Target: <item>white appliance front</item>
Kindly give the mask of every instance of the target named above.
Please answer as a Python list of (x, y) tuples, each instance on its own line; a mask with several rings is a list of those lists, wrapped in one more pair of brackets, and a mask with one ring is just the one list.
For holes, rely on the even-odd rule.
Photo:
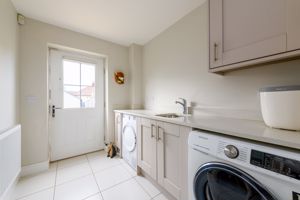
[(122, 138), (122, 156), (125, 161), (134, 169), (136, 170), (137, 168), (137, 124), (136, 117), (134, 116), (127, 115), (123, 115)]
[[(204, 200), (215, 199), (222, 200), (227, 198), (225, 194), (230, 195), (230, 200), (243, 199), (280, 200), (300, 200), (300, 156), (299, 152), (283, 150), (276, 147), (271, 147), (251, 142), (247, 142), (238, 139), (234, 139), (205, 132), (194, 131), (190, 134), (189, 141), (188, 161), (189, 169), (188, 181), (189, 193), (189, 200)], [(248, 196), (250, 197), (244, 198), (243, 194)], [(217, 193), (221, 194), (218, 197)], [(227, 157), (226, 154), (231, 157)]]

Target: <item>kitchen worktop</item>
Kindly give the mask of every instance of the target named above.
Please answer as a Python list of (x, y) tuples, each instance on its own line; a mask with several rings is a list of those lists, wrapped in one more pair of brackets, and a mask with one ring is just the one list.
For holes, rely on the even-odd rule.
[(156, 120), (167, 122), (199, 129), (218, 133), (222, 134), (241, 138), (280, 146), (300, 150), (300, 132), (290, 131), (283, 130), (270, 128), (265, 125), (263, 121), (253, 120), (238, 119), (216, 116), (208, 114), (204, 114), (195, 116), (189, 115), (176, 118), (169, 118), (154, 116), (161, 113), (149, 110), (114, 110), (117, 112), (151, 119)]

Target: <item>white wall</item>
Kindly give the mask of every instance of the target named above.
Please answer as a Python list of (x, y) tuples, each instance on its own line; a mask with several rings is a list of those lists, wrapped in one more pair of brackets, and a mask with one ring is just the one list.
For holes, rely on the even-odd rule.
[(143, 107), (142, 88), (142, 55), (143, 47), (139, 45), (133, 44), (129, 47), (129, 63), (130, 69), (129, 76), (131, 100), (131, 109), (140, 109)]
[[(208, 3), (206, 3), (189, 14), (144, 46), (143, 57), (143, 83), (145, 107), (149, 109), (162, 110), (181, 109), (179, 105), (175, 105), (174, 102), (178, 97), (183, 97), (194, 102), (198, 106), (218, 107), (228, 109), (244, 110), (250, 113), (260, 113), (258, 92), (259, 88), (268, 85), (277, 85), (300, 84), (300, 60), (270, 64), (266, 64), (260, 67), (245, 69), (228, 73), (223, 76), (213, 74), (208, 72)], [(256, 118), (259, 119), (259, 114)]]
[(123, 107), (125, 108), (130, 106), (129, 84), (117, 85), (114, 81), (114, 72), (120, 70), (125, 72), (126, 75), (129, 70), (128, 48), (81, 34), (30, 19), (26, 19), (26, 24), (20, 27), (20, 57), (21, 79), (21, 100), (20, 98), (21, 110), (22, 138), (22, 164), (27, 165), (42, 162), (48, 160), (48, 144), (47, 121), (48, 114), (47, 95), (47, 44), (52, 43), (95, 53), (108, 55), (108, 83), (109, 92), (107, 97), (108, 101), (107, 105), (109, 110), (108, 123), (108, 134), (105, 139), (110, 142), (113, 138), (113, 124), (114, 122), (113, 109)]
[(0, 27), (1, 25), (0, 34), (0, 92), (1, 96), (0, 101), (0, 134), (5, 130), (12, 127), (18, 123), (18, 69), (17, 65), (18, 45), (18, 33), (17, 14), (10, 0), (0, 0)]

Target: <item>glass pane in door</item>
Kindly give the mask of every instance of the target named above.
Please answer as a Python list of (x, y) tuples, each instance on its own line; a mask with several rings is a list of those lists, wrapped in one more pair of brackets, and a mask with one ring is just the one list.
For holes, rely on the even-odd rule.
[(81, 108), (80, 97), (80, 86), (66, 86), (65, 84), (64, 89), (64, 108)]
[(93, 64), (85, 63), (81, 63), (81, 85), (88, 86), (94, 86), (95, 84), (95, 65)]
[(64, 108), (94, 108), (95, 106), (95, 76), (96, 65), (94, 64), (77, 61), (67, 60), (63, 60), (63, 80), (64, 94), (63, 96)]
[(67, 60), (63, 60), (63, 81), (64, 85), (80, 85), (80, 63), (76, 61)]

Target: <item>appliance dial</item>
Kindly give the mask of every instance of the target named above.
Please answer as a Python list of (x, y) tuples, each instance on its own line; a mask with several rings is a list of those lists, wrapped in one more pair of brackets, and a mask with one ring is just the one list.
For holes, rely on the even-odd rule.
[(229, 158), (234, 159), (238, 157), (239, 153), (239, 152), (238, 148), (232, 145), (227, 145), (224, 150), (225, 155)]

